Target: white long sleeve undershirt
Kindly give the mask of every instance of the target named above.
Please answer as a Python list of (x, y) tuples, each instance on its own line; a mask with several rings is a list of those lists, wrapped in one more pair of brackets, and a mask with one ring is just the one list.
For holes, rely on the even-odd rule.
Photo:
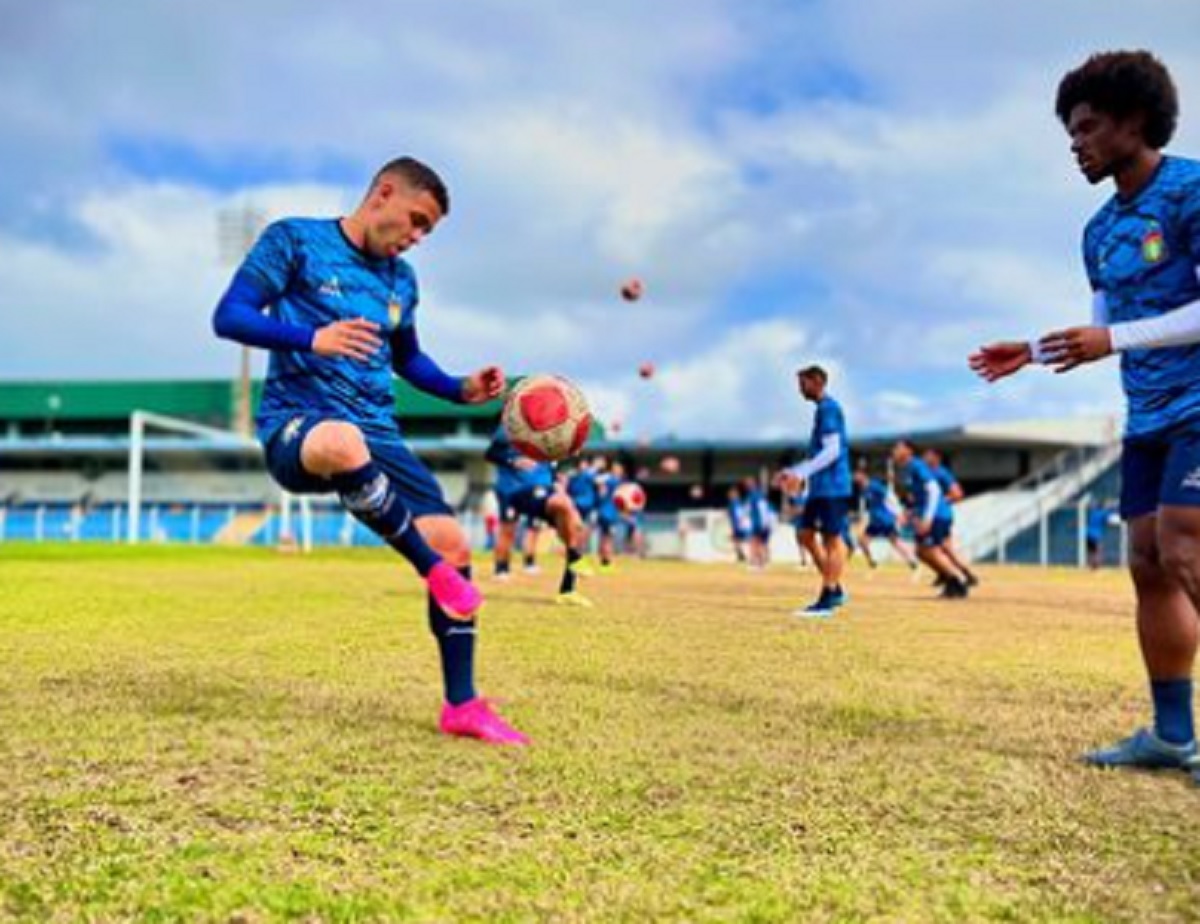
[(926, 495), (926, 501), (922, 516), (923, 520), (930, 521), (934, 519), (942, 494), (941, 488), (936, 479), (930, 479), (925, 483)]
[(791, 473), (805, 480), (809, 480), (813, 475), (835, 463), (840, 456), (842, 450), (840, 434), (833, 433), (825, 436), (817, 454), (792, 468)]
[[(1153, 349), (1200, 343), (1200, 300), (1191, 302), (1154, 317), (1110, 324), (1107, 302), (1104, 291), (1098, 290), (1093, 294), (1092, 311), (1092, 326), (1108, 328), (1113, 351), (1122, 352), (1132, 350)], [(1037, 363), (1046, 363), (1050, 358), (1037, 341), (1031, 342), (1031, 359)], [(1200, 266), (1195, 273), (1200, 280)]]

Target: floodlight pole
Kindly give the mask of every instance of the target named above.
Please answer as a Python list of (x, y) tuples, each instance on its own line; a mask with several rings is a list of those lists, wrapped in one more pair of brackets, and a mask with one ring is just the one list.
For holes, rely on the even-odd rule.
[(143, 469), (145, 419), (144, 412), (135, 409), (130, 418), (130, 439), (128, 473), (128, 509), (127, 542), (132, 545), (138, 544), (140, 537), (140, 516)]

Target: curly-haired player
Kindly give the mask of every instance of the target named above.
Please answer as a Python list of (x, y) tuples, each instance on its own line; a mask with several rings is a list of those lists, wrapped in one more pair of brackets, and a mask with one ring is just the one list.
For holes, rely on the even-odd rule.
[(1093, 324), (1054, 332), (1033, 343), (997, 343), (983, 348), (970, 358), (972, 367), (991, 382), (1013, 373), (1032, 361), (1046, 363), (1060, 373), (1119, 352), (1128, 413), (1122, 462), (1121, 514), (1128, 522), (1131, 538), (1131, 570), (1136, 591), (1138, 634), (1154, 706), (1154, 725), (1108, 747), (1086, 754), (1087, 763), (1107, 767), (1190, 768), (1200, 784), (1193, 716), (1191, 677), (1200, 629), (1200, 246), (1200, 162), (1162, 154), (1176, 127), (1178, 104), (1175, 86), (1166, 68), (1151, 53), (1137, 51), (1096, 54), (1061, 80), (1055, 109), (1070, 137), (1072, 151), (1084, 176), (1093, 185), (1111, 177), (1116, 192), (1086, 225), (1083, 244), (1085, 264), (1093, 295)]

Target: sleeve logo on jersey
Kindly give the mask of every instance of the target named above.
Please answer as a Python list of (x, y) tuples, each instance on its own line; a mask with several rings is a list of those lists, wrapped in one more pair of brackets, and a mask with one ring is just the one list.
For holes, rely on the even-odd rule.
[(1152, 222), (1142, 239), (1141, 250), (1143, 260), (1149, 264), (1156, 264), (1161, 262), (1168, 256), (1166, 243), (1161, 228), (1156, 222)]
[(403, 308), (401, 304), (393, 294), (389, 301), (388, 308), (388, 320), (389, 328), (394, 330), (399, 327), (401, 321)]

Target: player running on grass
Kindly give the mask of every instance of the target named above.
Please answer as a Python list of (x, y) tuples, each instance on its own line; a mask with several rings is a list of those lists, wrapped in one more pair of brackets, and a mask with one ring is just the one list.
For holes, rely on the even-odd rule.
[(1053, 332), (1034, 342), (995, 343), (982, 348), (969, 359), (972, 367), (990, 382), (1014, 373), (1033, 361), (1047, 364), (1060, 373), (1119, 352), (1128, 412), (1122, 459), (1121, 515), (1128, 523), (1131, 542), (1131, 571), (1137, 598), (1138, 638), (1149, 679), (1155, 722), (1123, 740), (1085, 755), (1086, 762), (1102, 767), (1191, 768), (1195, 783), (1200, 784), (1193, 714), (1192, 673), (1200, 624), (1200, 242), (1200, 162), (1161, 153), (1174, 133), (1178, 115), (1177, 91), (1166, 68), (1147, 51), (1097, 53), (1060, 81), (1055, 109), (1071, 140), (1071, 149), (1085, 178), (1093, 185), (1112, 178), (1116, 191), (1085, 226), (1082, 251), (1093, 298), (1092, 324)]
[(900, 537), (900, 509), (887, 483), (880, 478), (871, 478), (865, 470), (860, 469), (853, 475), (864, 497), (865, 517), (858, 535), (858, 544), (871, 569), (877, 568), (877, 563), (871, 553), (871, 541), (877, 539), (885, 539), (904, 562), (915, 571), (919, 566), (913, 552)]
[(470, 581), (470, 548), (436, 480), (406, 445), (394, 415), (393, 375), (397, 374), (425, 392), (459, 403), (483, 403), (499, 396), (505, 384), (501, 369), (491, 366), (466, 376), (449, 376), (420, 348), (415, 325), (418, 291), (415, 273), (401, 255), (429, 235), (450, 210), (448, 192), (435, 171), (408, 157), (392, 160), (377, 172), (356, 211), (339, 219), (290, 218), (269, 225), (237, 272), (216, 309), (212, 323), (218, 336), (271, 351), (269, 369), (256, 426), (271, 476), (291, 493), (337, 493), (345, 508), (411, 563), (429, 587), (429, 623), (440, 650), (445, 698), (439, 725), (444, 733), (506, 744), (527, 744), (527, 738), (508, 725), (476, 691), (474, 673), (476, 620), (482, 598)]
[(501, 512), (501, 532), (497, 546), (497, 563), (501, 561), (502, 549), (511, 549), (519, 517), (553, 524), (566, 552), (566, 562), (555, 602), (560, 605), (590, 608), (593, 603), (575, 589), (578, 576), (590, 576), (593, 572), (584, 558), (585, 528), (575, 504), (566, 492), (556, 490), (554, 466), (548, 462), (539, 462), (522, 455), (511, 443), (501, 426), (496, 432), (484, 457), (496, 467), (495, 489)]

